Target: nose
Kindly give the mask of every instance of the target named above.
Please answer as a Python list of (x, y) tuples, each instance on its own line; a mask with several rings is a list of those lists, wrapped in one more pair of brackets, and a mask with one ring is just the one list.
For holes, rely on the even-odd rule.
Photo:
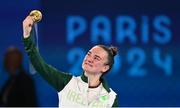
[(93, 61), (92, 57), (88, 56), (86, 59), (88, 63), (92, 63)]
[(92, 63), (92, 60), (88, 59), (88, 63)]

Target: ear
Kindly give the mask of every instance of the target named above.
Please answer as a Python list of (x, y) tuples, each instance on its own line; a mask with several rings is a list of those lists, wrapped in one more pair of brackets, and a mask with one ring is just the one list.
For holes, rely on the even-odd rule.
[(109, 71), (110, 66), (108, 65), (104, 65), (103, 72), (103, 73), (107, 72), (108, 69)]

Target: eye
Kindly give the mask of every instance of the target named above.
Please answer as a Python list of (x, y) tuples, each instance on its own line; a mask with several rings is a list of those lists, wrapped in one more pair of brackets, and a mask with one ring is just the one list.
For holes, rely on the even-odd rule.
[(99, 58), (95, 56), (94, 59), (98, 61), (100, 61), (100, 58)]
[(87, 56), (91, 56), (91, 53), (88, 52), (86, 55)]

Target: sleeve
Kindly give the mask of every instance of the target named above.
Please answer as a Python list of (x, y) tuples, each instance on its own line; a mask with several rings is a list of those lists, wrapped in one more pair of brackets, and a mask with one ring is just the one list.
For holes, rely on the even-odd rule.
[(65, 86), (70, 81), (72, 77), (72, 75), (59, 71), (55, 68), (45, 63), (43, 59), (40, 55), (40, 54), (35, 46), (35, 45), (32, 40), (32, 32), (31, 34), (28, 38), (24, 38), (23, 41), (24, 41), (25, 49), (33, 66), (40, 75), (51, 85), (58, 91), (61, 91)]
[(116, 95), (116, 97), (112, 107), (119, 107), (118, 104), (118, 99)]

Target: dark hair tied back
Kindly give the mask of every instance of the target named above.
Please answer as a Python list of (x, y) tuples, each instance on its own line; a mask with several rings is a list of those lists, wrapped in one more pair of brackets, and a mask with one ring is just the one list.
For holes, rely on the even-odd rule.
[(116, 47), (111, 46), (110, 48), (109, 46), (109, 50), (110, 50), (112, 55), (114, 56), (117, 55), (118, 51), (118, 48)]

